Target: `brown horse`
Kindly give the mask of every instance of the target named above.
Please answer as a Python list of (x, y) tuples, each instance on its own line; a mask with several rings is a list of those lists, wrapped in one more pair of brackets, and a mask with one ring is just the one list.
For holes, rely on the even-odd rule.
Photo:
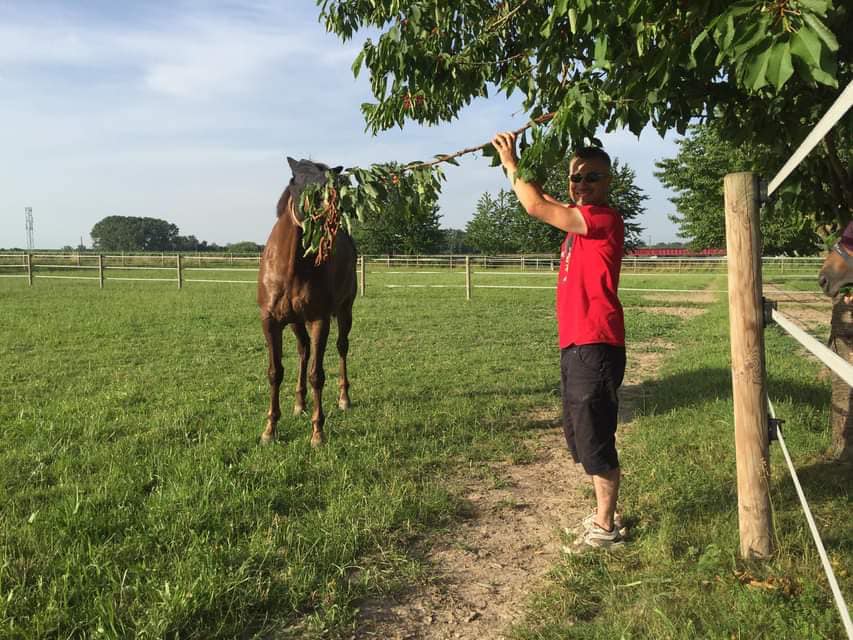
[(837, 242), (833, 245), (820, 270), (818, 282), (825, 294), (831, 297), (835, 297), (844, 285), (853, 284), (853, 221), (847, 226)]
[(323, 442), (325, 417), (322, 406), (322, 392), (325, 381), (323, 362), (332, 316), (336, 316), (338, 327), (337, 347), (340, 357), (339, 394), (338, 407), (348, 409), (350, 404), (347, 368), (348, 338), (352, 324), (352, 307), (356, 294), (356, 249), (352, 238), (343, 230), (338, 231), (334, 253), (326, 262), (318, 266), (313, 255), (305, 256), (302, 246), (302, 215), (295, 205), (307, 184), (325, 184), (327, 172), (340, 173), (341, 167), (330, 168), (326, 165), (306, 160), (297, 161), (288, 157), (293, 176), (277, 204), (277, 220), (267, 241), (261, 260), (258, 278), (258, 300), (262, 326), (268, 349), (269, 361), (268, 376), (271, 394), (267, 423), (260, 440), (265, 444), (275, 440), (277, 423), (281, 414), (279, 401), (280, 387), (283, 379), (282, 356), (282, 331), (289, 324), (297, 340), (298, 363), (294, 415), (304, 413), (306, 397), (306, 375), (313, 392), (312, 434), (311, 443), (315, 447)]
[[(853, 221), (847, 227), (826, 258), (820, 271), (818, 281), (824, 293), (834, 299), (829, 344), (833, 351), (849, 362), (853, 361), (853, 300), (850, 295), (838, 295), (845, 286), (853, 284)], [(853, 390), (839, 376), (832, 374), (831, 416), (831, 441), (829, 455), (834, 458), (842, 460), (853, 460)]]

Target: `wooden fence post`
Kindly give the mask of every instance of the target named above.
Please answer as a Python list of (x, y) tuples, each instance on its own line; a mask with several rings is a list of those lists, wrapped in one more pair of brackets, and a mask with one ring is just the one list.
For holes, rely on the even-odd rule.
[(362, 297), (365, 295), (365, 273), (366, 275), (365, 259), (364, 255), (359, 257), (360, 262), (359, 267), (360, 271), (359, 286), (359, 292)]
[(466, 280), (466, 300), (471, 300), (471, 274), (470, 257), (466, 256), (465, 258)]
[(99, 288), (104, 289), (104, 272), (103, 255), (98, 254), (98, 270), (99, 284)]
[(728, 284), (736, 457), (740, 543), (740, 556), (746, 559), (767, 558), (772, 554), (771, 521), (772, 517), (769, 496), (768, 419), (766, 395), (762, 292), (761, 247), (757, 175), (749, 172), (726, 174), (724, 182), (726, 236), (728, 263)]
[(32, 258), (32, 254), (28, 253), (26, 255), (26, 266), (27, 272), (28, 284), (31, 288), (33, 285), (33, 279)]
[(182, 257), (179, 253), (176, 258), (177, 274), (177, 284), (179, 289), (181, 289), (183, 284), (182, 267)]

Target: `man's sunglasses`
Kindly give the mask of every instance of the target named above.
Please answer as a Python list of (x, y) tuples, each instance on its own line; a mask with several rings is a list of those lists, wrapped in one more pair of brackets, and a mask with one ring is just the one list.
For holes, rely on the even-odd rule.
[(603, 179), (608, 174), (592, 171), (594, 172), (589, 172), (585, 175), (580, 173), (570, 175), (569, 178), (571, 182), (576, 183), (584, 182), (587, 183), (595, 183)]

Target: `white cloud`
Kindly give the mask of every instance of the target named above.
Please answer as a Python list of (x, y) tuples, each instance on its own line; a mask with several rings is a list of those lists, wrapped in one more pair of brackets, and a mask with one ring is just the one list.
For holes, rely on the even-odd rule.
[[(360, 165), (391, 160), (409, 161), (484, 143), (498, 130), (520, 126), (523, 121), (517, 102), (500, 97), (465, 109), (458, 120), (432, 129), (411, 126), (372, 137), (365, 133), (358, 104), (369, 97), (364, 74), (356, 83), (348, 70), (359, 46), (354, 43), (341, 44), (318, 25), (314, 0), (228, 2), (216, 9), (203, 0), (183, 0), (183, 4), (116, 4), (111, 18), (74, 13), (82, 4), (66, 3), (47, 11), (40, 2), (16, 5), (14, 15), (0, 3), (0, 77), (3, 81), (0, 108), (0, 200), (0, 247), (23, 244), (23, 206), (34, 207), (37, 243), (45, 248), (73, 244), (106, 214), (150, 215), (175, 221), (184, 233), (221, 244), (242, 239), (264, 240), (272, 222), (272, 210), (289, 175), (283, 156), (310, 157), (332, 164)], [(442, 225), (464, 228), (481, 193), (510, 187), (501, 171), (477, 156), (466, 156), (459, 167), (449, 167), (441, 201)], [(650, 171), (663, 143), (651, 135), (638, 142), (628, 133), (606, 139), (609, 149), (637, 170), (639, 183), (649, 192), (660, 187)], [(665, 220), (652, 231), (655, 239), (675, 236)], [(669, 206), (663, 195), (648, 210)]]
[(352, 44), (343, 46), (315, 25), (304, 25), (285, 20), (270, 25), (213, 14), (184, 15), (175, 20), (137, 26), (76, 22), (67, 16), (48, 14), (22, 23), (8, 22), (0, 26), (0, 63), (7, 71), (36, 65), (63, 68), (84, 68), (94, 75), (119, 66), (134, 79), (153, 92), (175, 97), (206, 98), (220, 94), (244, 92), (275, 68), (304, 66), (308, 60), (311, 65), (338, 65), (355, 57), (358, 47)]

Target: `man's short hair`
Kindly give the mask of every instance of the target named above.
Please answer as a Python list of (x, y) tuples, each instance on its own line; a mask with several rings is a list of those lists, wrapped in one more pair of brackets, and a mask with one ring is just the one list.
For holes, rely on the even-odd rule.
[(611, 161), (610, 157), (602, 148), (593, 146), (577, 148), (572, 155), (572, 159), (576, 158), (584, 160), (594, 159), (603, 161), (609, 170), (611, 167)]

